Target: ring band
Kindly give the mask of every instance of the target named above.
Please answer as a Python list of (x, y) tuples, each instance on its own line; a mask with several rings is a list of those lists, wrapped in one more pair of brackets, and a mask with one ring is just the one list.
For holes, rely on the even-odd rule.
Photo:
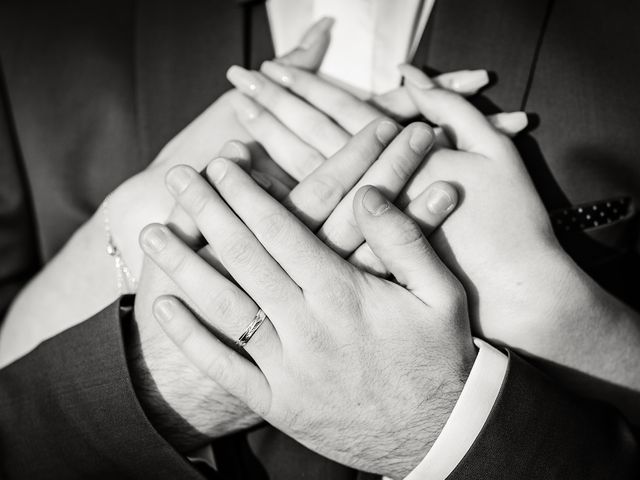
[(240, 347), (245, 347), (257, 331), (267, 318), (266, 315), (262, 309), (258, 309), (258, 310), (253, 319), (242, 334), (235, 343)]

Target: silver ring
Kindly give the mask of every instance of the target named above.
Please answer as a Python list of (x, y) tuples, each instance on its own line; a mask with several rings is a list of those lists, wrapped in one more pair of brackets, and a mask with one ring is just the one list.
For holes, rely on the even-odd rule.
[(242, 348), (246, 346), (251, 339), (267, 318), (266, 315), (262, 309), (258, 309), (258, 310), (253, 319), (235, 343)]

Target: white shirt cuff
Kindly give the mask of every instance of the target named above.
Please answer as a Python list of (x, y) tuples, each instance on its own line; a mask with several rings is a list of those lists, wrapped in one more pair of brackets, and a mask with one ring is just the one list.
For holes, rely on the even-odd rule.
[(480, 339), (474, 339), (474, 343), (479, 349), (477, 357), (462, 392), (441, 433), (421, 463), (407, 476), (404, 480), (445, 480), (465, 456), (480, 433), (492, 409), (500, 391), (507, 371), (508, 359), (506, 355)]

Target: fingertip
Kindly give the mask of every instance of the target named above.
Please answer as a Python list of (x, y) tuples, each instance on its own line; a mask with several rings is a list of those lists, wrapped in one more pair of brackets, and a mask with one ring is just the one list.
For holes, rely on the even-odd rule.
[(245, 144), (237, 140), (231, 140), (224, 144), (218, 156), (225, 157), (241, 166), (244, 169), (249, 169), (251, 166), (251, 155), (249, 149)]
[(175, 315), (175, 311), (177, 307), (177, 303), (175, 298), (169, 295), (161, 295), (155, 299), (152, 305), (152, 311), (156, 319), (162, 324), (166, 324), (172, 320)]
[(433, 214), (439, 217), (446, 217), (456, 208), (459, 199), (457, 189), (449, 183), (444, 181), (437, 181), (429, 186), (425, 192), (425, 198), (426, 208)]
[(390, 202), (386, 198), (375, 186), (367, 185), (359, 189), (354, 198), (354, 205), (356, 211), (360, 211), (369, 216), (378, 217), (388, 211), (391, 206)]
[(313, 46), (324, 36), (329, 35), (332, 28), (335, 23), (335, 19), (333, 17), (325, 16), (314, 23), (305, 34), (300, 44), (300, 47), (306, 50), (310, 49)]
[(163, 250), (167, 244), (168, 240), (164, 225), (157, 223), (153, 223), (144, 227), (141, 231), (138, 238), (139, 244), (142, 249), (145, 253), (157, 253)]
[(435, 84), (421, 69), (409, 64), (405, 63), (399, 65), (398, 68), (404, 79), (407, 86), (411, 86), (421, 90), (427, 90), (435, 88)]
[(165, 177), (165, 184), (167, 188), (172, 195), (177, 196), (183, 193), (197, 173), (193, 168), (187, 165), (175, 165), (166, 172)]
[(432, 127), (423, 122), (414, 122), (407, 127), (411, 131), (409, 139), (409, 146), (416, 154), (423, 155), (433, 146), (435, 139), (435, 133)]

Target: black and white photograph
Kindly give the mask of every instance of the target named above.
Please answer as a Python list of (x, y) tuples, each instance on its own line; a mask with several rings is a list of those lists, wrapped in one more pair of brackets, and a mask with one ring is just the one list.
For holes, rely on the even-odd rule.
[(625, 0), (0, 0), (0, 480), (640, 480), (640, 45), (640, 1)]

